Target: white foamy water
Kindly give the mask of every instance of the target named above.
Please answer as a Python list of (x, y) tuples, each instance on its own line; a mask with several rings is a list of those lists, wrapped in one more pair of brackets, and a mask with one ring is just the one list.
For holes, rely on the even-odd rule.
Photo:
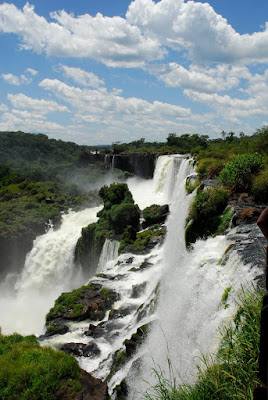
[[(159, 368), (169, 377), (169, 360), (172, 364), (174, 373), (178, 381), (190, 382), (195, 378), (196, 370), (195, 366), (201, 354), (216, 350), (219, 339), (218, 330), (222, 323), (231, 319), (235, 311), (235, 300), (236, 292), (241, 286), (247, 287), (255, 276), (255, 271), (242, 263), (236, 252), (232, 251), (225, 266), (219, 263), (228, 244), (225, 236), (220, 236), (196, 243), (191, 251), (185, 250), (184, 235), (185, 221), (191, 196), (187, 196), (184, 189), (186, 176), (193, 172), (192, 164), (186, 157), (169, 155), (158, 157), (153, 180), (130, 178), (127, 182), (135, 200), (141, 209), (154, 204), (170, 204), (170, 212), (167, 222), (167, 234), (163, 244), (154, 248), (150, 253), (141, 255), (125, 254), (117, 257), (118, 243), (107, 239), (99, 263), (98, 270), (101, 274), (90, 279), (118, 293), (119, 299), (113, 306), (118, 315), (110, 319), (108, 312), (102, 321), (69, 322), (69, 333), (51, 337), (42, 343), (58, 348), (64, 343), (74, 342), (87, 344), (94, 341), (101, 353), (94, 357), (77, 357), (81, 367), (102, 380), (109, 374), (115, 352), (126, 348), (123, 344), (142, 325), (152, 321), (152, 327), (147, 340), (134, 357), (109, 380), (110, 391), (126, 377), (130, 388), (129, 400), (136, 400), (143, 397), (139, 394), (147, 389), (144, 379), (152, 382), (152, 368)], [(61, 229), (55, 232), (51, 231), (36, 239), (33, 250), (28, 256), (24, 270), (16, 285), (16, 294), (11, 296), (1, 290), (0, 298), (1, 322), (4, 333), (16, 330), (22, 333), (40, 333), (44, 323), (45, 316), (57, 296), (62, 292), (85, 283), (79, 270), (75, 269), (72, 260), (75, 243), (80, 235), (81, 227), (96, 220), (96, 209), (84, 210), (84, 215), (76, 213), (65, 216)], [(90, 323), (101, 326), (102, 336), (94, 338), (84, 335)], [(220, 307), (221, 299), (226, 287), (231, 287), (228, 298), (229, 308)], [(5, 282), (6, 288), (14, 279), (10, 275)], [(159, 299), (155, 308), (155, 298)], [(135, 366), (140, 365), (139, 373)]]
[[(232, 319), (236, 310), (236, 304), (235, 299), (239, 289), (250, 287), (256, 273), (249, 265), (244, 265), (237, 253), (233, 252), (225, 265), (220, 265), (220, 261), (229, 244), (224, 236), (197, 241), (191, 251), (186, 251), (184, 239), (185, 222), (191, 197), (186, 195), (184, 187), (184, 181), (185, 173), (181, 164), (176, 181), (173, 198), (167, 223), (167, 235), (164, 243), (162, 257), (162, 271), (160, 296), (155, 321), (148, 337), (137, 356), (141, 365), (138, 371), (136, 368), (129, 372), (128, 381), (130, 388), (129, 400), (135, 400), (143, 398), (141, 394), (148, 388), (148, 382), (155, 384), (156, 380), (153, 376), (153, 369), (161, 371), (166, 378), (176, 379), (177, 383), (191, 383), (197, 375), (196, 365), (200, 362), (200, 358), (203, 354), (216, 352), (219, 344), (219, 328)], [(228, 298), (230, 307), (226, 308), (220, 306), (223, 293), (227, 287), (231, 287)], [(173, 376), (170, 376), (170, 365), (172, 365)]]
[[(81, 228), (97, 220), (96, 214), (100, 207), (95, 207), (78, 212), (71, 211), (62, 217), (62, 223), (59, 229), (55, 231), (51, 229), (47, 233), (36, 238), (34, 242), (32, 251), (27, 255), (24, 268), (20, 276), (9, 276), (1, 283), (0, 292), (0, 325), (4, 334), (15, 332), (23, 334), (40, 334), (44, 328), (45, 316), (54, 303), (55, 299), (64, 291), (68, 291), (74, 288), (82, 285), (84, 280), (81, 269), (74, 265), (73, 261), (75, 245), (81, 234)], [(89, 266), (88, 277), (93, 276)]]

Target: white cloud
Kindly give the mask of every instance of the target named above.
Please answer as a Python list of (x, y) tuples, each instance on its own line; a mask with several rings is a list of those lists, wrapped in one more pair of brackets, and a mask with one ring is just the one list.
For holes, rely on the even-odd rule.
[(0, 112), (4, 112), (8, 111), (8, 107), (4, 104), (2, 104), (4, 103), (0, 104)]
[(189, 70), (174, 62), (167, 65), (160, 65), (148, 67), (148, 71), (157, 76), (160, 80), (164, 81), (167, 86), (172, 87), (179, 87), (187, 89), (192, 89), (200, 92), (211, 93), (229, 90), (239, 86), (241, 79), (250, 79), (251, 75), (248, 69), (249, 68), (236, 66), (230, 67), (226, 65), (219, 65), (213, 68), (204, 68), (194, 65), (190, 66)]
[(49, 133), (62, 132), (65, 128), (55, 122), (43, 120), (45, 119), (41, 116), (39, 119), (37, 115), (32, 115), (32, 113), (22, 112), (15, 110), (11, 111), (13, 112), (7, 112), (1, 116), (0, 121), (0, 131), (15, 131), (19, 130), (27, 132), (36, 132)]
[(63, 65), (61, 67), (64, 71), (66, 76), (67, 76), (73, 79), (74, 81), (75, 82), (84, 86), (88, 86), (90, 87), (97, 88), (104, 85), (104, 81), (99, 78), (94, 73), (85, 71), (79, 68), (70, 67)]
[(24, 75), (17, 76), (10, 73), (5, 74), (3, 73), (2, 72), (1, 76), (7, 83), (18, 86), (25, 84), (27, 84), (31, 82), (31, 79), (30, 79)]
[(247, 34), (241, 35), (235, 31), (221, 15), (217, 14), (211, 6), (207, 3), (202, 3), (191, 1), (185, 2), (182, 0), (163, 0), (156, 3), (151, 0), (135, 0), (130, 5), (126, 15), (127, 21), (138, 27), (146, 34), (153, 39), (158, 40), (163, 45), (179, 51), (187, 51), (189, 58), (195, 62), (206, 63), (245, 63), (268, 62), (268, 56), (267, 48), (268, 44), (268, 24), (263, 32), (256, 32), (251, 35)]
[(18, 9), (15, 5), (5, 3), (0, 6), (0, 31), (7, 33), (14, 33), (19, 35), (22, 39), (21, 49), (33, 50), (39, 54), (43, 52), (49, 55), (64, 57), (89, 57), (102, 62), (109, 66), (133, 67), (142, 66), (145, 60), (154, 60), (162, 57), (163, 53), (157, 40), (144, 36), (141, 32), (139, 28), (128, 23), (124, 18), (118, 17), (105, 17), (99, 13), (94, 17), (88, 14), (83, 15), (76, 17), (63, 11), (51, 13), (51, 18), (57, 22), (49, 22), (43, 17), (36, 14), (33, 6), (28, 3), (24, 6), (22, 11)]
[(65, 106), (59, 104), (54, 101), (50, 100), (38, 99), (34, 99), (21, 93), (19, 94), (8, 94), (8, 98), (14, 107), (18, 109), (34, 111), (43, 114), (58, 112), (69, 112), (68, 108)]
[(81, 114), (86, 114), (89, 119), (89, 115), (98, 117), (101, 116), (103, 121), (107, 120), (112, 116), (114, 119), (123, 118), (129, 119), (136, 115), (139, 119), (150, 115), (153, 118), (166, 118), (183, 119), (189, 117), (191, 113), (190, 109), (174, 105), (156, 101), (151, 103), (142, 99), (133, 97), (129, 98), (125, 98), (119, 95), (117, 90), (109, 92), (104, 87), (97, 89), (83, 89), (71, 86), (68, 85), (58, 80), (44, 79), (39, 85), (43, 88), (52, 92), (59, 98), (67, 102)]
[(30, 73), (30, 74), (34, 76), (38, 74), (38, 71), (29, 67), (29, 69), (28, 67), (26, 71)]

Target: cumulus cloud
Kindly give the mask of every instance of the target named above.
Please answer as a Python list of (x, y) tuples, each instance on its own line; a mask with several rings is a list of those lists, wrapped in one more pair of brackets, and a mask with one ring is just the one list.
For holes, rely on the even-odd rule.
[(70, 67), (63, 65), (61, 67), (63, 70), (66, 76), (72, 78), (75, 82), (84, 86), (88, 86), (90, 87), (97, 88), (104, 85), (104, 81), (102, 80), (95, 74), (94, 73), (85, 71), (79, 68)]
[(244, 63), (267, 62), (268, 58), (267, 45), (268, 47), (268, 24), (262, 32), (256, 32), (251, 35), (247, 34), (241, 35), (235, 31), (221, 15), (217, 14), (211, 6), (207, 3), (202, 3), (191, 1), (186, 2), (183, 0), (162, 0), (156, 3), (151, 0), (135, 0), (130, 5), (126, 15), (126, 18), (129, 23), (139, 27), (142, 31), (162, 44), (178, 51), (187, 51), (189, 58), (196, 63), (211, 63), (215, 62), (224, 63)]
[(24, 75), (17, 76), (12, 74), (13, 73), (8, 73), (6, 74), (2, 73), (1, 75), (2, 79), (3, 79), (8, 83), (12, 85), (21, 86), (19, 85), (27, 84), (31, 82), (31, 79), (30, 79)]
[(34, 7), (28, 3), (21, 10), (13, 4), (3, 3), (0, 7), (0, 32), (18, 34), (22, 40), (21, 48), (56, 56), (65, 57), (88, 57), (113, 67), (141, 67), (146, 62), (163, 58), (165, 54), (165, 48), (171, 48), (179, 52), (186, 52), (189, 58), (195, 63), (251, 63), (268, 61), (268, 23), (263, 31), (241, 35), (233, 29), (231, 25), (207, 3), (181, 0), (162, 0), (156, 3), (152, 0), (134, 0), (129, 6), (126, 17), (106, 17), (99, 13), (94, 17), (88, 14), (81, 15), (76, 17), (64, 11), (52, 12), (50, 16), (53, 22), (49, 21), (35, 12)]
[(44, 18), (35, 13), (34, 7), (27, 2), (22, 11), (18, 9), (15, 5), (5, 3), (0, 6), (0, 31), (7, 33), (14, 33), (19, 35), (22, 39), (21, 48), (35, 51), (39, 54), (43, 52), (49, 55), (64, 57), (89, 57), (102, 62), (109, 66), (116, 66), (133, 67), (142, 66), (145, 60), (152, 60), (161, 58), (163, 53), (157, 40), (144, 36), (141, 32), (139, 28), (128, 23), (126, 19), (119, 17), (105, 17), (99, 13), (94, 17), (88, 14), (86, 14), (76, 17), (63, 11), (54, 12), (49, 16), (57, 22), (49, 22)]
[(101, 116), (103, 121), (112, 116), (114, 118), (133, 118), (133, 116), (137, 116), (137, 118), (143, 118), (148, 115), (155, 119), (155, 116), (168, 118), (183, 119), (189, 117), (191, 113), (190, 109), (174, 105), (156, 101), (152, 102), (152, 103), (142, 99), (134, 97), (126, 98), (118, 95), (118, 91), (116, 90), (110, 92), (104, 87), (96, 89), (81, 88), (70, 86), (65, 83), (58, 80), (44, 79), (39, 85), (43, 88), (52, 92), (60, 99), (65, 101), (68, 103), (82, 114), (86, 114), (87, 119)]
[(66, 106), (62, 105), (59, 104), (54, 101), (50, 100), (38, 99), (34, 99), (21, 93), (19, 94), (8, 94), (8, 98), (14, 107), (18, 109), (29, 110), (37, 112), (41, 114), (44, 114), (56, 112), (69, 112), (68, 108)]
[(31, 113), (17, 110), (12, 110), (12, 112), (7, 112), (2, 115), (0, 121), (0, 131), (14, 131), (21, 130), (27, 132), (40, 132), (49, 133), (62, 132), (64, 128), (59, 124), (55, 122), (44, 120), (43, 116), (39, 116)]
[(160, 65), (147, 67), (149, 72), (157, 76), (160, 80), (164, 81), (167, 86), (172, 87), (180, 87), (186, 89), (193, 89), (200, 92), (211, 93), (228, 90), (232, 89), (239, 86), (241, 79), (250, 79), (251, 75), (248, 69), (249, 68), (237, 66), (230, 67), (226, 65), (219, 65), (214, 68), (203, 68), (192, 64), (188, 70), (181, 65), (173, 62), (166, 65)]

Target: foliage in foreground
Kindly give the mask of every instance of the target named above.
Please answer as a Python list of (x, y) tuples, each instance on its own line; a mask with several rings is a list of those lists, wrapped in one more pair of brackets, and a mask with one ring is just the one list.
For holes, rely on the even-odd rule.
[(3, 400), (51, 400), (55, 399), (55, 393), (63, 384), (73, 388), (74, 396), (77, 391), (81, 389), (81, 384), (79, 383), (80, 369), (76, 360), (72, 357), (60, 351), (55, 351), (48, 347), (40, 347), (40, 346), (35, 336), (24, 337), (18, 334), (14, 334), (9, 336), (3, 336), (0, 332), (0, 398)]
[(213, 362), (211, 357), (204, 357), (203, 361), (205, 369), (204, 371), (199, 367), (199, 375), (195, 385), (181, 385), (177, 386), (174, 378), (166, 379), (161, 371), (155, 370), (155, 372), (158, 382), (155, 386), (150, 387), (144, 395), (144, 399), (149, 400), (242, 400), (253, 400), (253, 390), (260, 385), (257, 374), (258, 366), (260, 319), (262, 293), (255, 289), (250, 292), (242, 292), (238, 302), (239, 308), (232, 325), (228, 326), (222, 334), (222, 339), (220, 348)]

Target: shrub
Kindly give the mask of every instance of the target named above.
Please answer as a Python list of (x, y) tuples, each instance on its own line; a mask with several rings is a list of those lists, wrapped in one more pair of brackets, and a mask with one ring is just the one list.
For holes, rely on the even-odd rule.
[(199, 191), (193, 200), (190, 206), (185, 233), (186, 246), (189, 247), (190, 243), (194, 242), (199, 238), (205, 238), (216, 233), (220, 233), (219, 227), (226, 218), (222, 218), (221, 215), (227, 203), (228, 193), (226, 190), (219, 187), (215, 187), (211, 189)]
[(252, 154), (245, 154), (237, 156), (231, 161), (227, 165), (220, 174), (220, 181), (226, 186), (236, 191), (249, 191), (252, 185), (253, 175), (258, 173), (264, 164), (264, 160), (262, 156), (257, 153)]
[(124, 229), (129, 225), (133, 226), (134, 229), (138, 230), (139, 224), (140, 215), (140, 211), (138, 206), (130, 203), (124, 203), (117, 205), (113, 205), (111, 209), (111, 214), (112, 226), (116, 233), (121, 234), (119, 233), (123, 233)]

